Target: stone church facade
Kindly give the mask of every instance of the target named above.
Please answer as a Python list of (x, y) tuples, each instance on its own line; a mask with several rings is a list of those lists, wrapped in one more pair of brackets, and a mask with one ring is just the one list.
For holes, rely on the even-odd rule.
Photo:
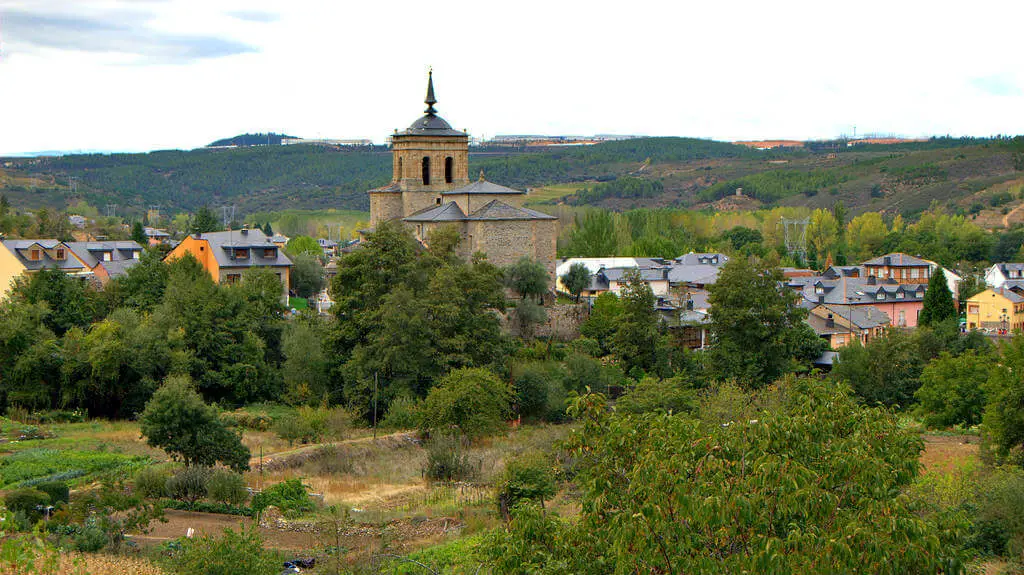
[(428, 82), (425, 114), (407, 129), (392, 136), (393, 178), (389, 185), (369, 191), (372, 228), (385, 221), (399, 220), (411, 228), (418, 241), (427, 244), (432, 231), (445, 226), (455, 227), (461, 235), (459, 254), (467, 259), (477, 252), (485, 253), (490, 263), (506, 267), (526, 255), (544, 265), (553, 276), (555, 267), (558, 218), (522, 207), (528, 193), (486, 181), (482, 172), (475, 181), (470, 181), (468, 163), (468, 134), (455, 130), (436, 113), (432, 74)]

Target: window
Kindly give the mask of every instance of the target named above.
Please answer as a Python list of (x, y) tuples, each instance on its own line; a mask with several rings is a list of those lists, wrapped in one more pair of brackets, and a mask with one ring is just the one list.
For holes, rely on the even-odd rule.
[(103, 252), (102, 260), (105, 261), (111, 261), (112, 257), (112, 253), (110, 252)]
[(820, 295), (824, 294), (824, 288), (820, 286), (816, 286), (815, 289), (815, 294)]
[(235, 259), (249, 259), (249, 249), (238, 249), (234, 251)]
[(265, 248), (264, 250), (263, 257), (266, 258), (275, 258), (276, 256), (276, 250), (272, 248)]
[(445, 160), (445, 183), (453, 183), (453, 158), (449, 156)]
[(139, 259), (140, 255), (140, 252), (136, 250), (134, 251), (132, 251), (132, 259)]
[(235, 284), (240, 280), (241, 276), (240, 274), (227, 274), (226, 278), (226, 282), (229, 284)]
[(437, 197), (435, 200), (435, 204), (437, 205), (441, 205), (442, 201), (442, 199), (441, 197)]
[(876, 300), (885, 300), (886, 296), (884, 291), (878, 291), (876, 295)]
[(29, 259), (32, 261), (36, 261), (40, 260), (41, 256), (40, 250), (36, 249), (34, 249), (30, 251), (30, 255)]
[(403, 159), (400, 157), (398, 160), (397, 173), (397, 177), (398, 179), (402, 179), (404, 177), (403, 172)]
[(896, 299), (904, 299), (905, 295), (904, 292), (900, 291), (896, 293)]
[(422, 162), (422, 181), (423, 185), (430, 185), (431, 181), (430, 178), (430, 157), (423, 157)]
[(906, 326), (906, 314), (905, 310), (901, 310), (899, 311), (898, 320), (898, 324), (901, 328)]
[(918, 278), (919, 270), (916, 268), (911, 268), (910, 273), (910, 278), (912, 279), (916, 279)]
[(56, 259), (60, 260), (64, 260), (66, 256), (65, 251), (64, 249), (60, 248), (59, 247), (56, 251)]
[(845, 335), (841, 334), (838, 334), (834, 337), (836, 337), (836, 344), (837, 346), (841, 346), (846, 344), (846, 339)]

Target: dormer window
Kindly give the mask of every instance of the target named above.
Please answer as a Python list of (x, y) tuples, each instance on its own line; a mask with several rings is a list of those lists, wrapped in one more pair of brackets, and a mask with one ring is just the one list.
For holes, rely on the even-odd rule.
[(886, 296), (884, 291), (878, 291), (876, 295), (876, 300), (885, 300)]
[(263, 257), (266, 258), (275, 258), (276, 256), (276, 250), (273, 248), (265, 248), (263, 253)]
[(41, 254), (40, 250), (36, 249), (32, 249), (31, 251), (30, 249), (30, 255), (29, 259), (32, 261), (39, 261), (41, 258)]
[(815, 294), (820, 295), (824, 294), (825, 292), (824, 288), (821, 286), (816, 286), (815, 289)]
[(65, 251), (63, 248), (58, 248), (56, 251), (56, 259), (59, 260), (65, 260), (66, 256)]
[(248, 259), (249, 257), (249, 253), (248, 249), (237, 249), (239, 250), (235, 250), (235, 259)]
[(905, 295), (904, 292), (900, 291), (896, 293), (896, 299), (904, 299)]

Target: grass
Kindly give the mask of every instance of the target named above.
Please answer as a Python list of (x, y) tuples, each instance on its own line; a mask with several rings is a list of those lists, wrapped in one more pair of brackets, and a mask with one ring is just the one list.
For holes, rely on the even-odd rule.
[(568, 196), (576, 193), (580, 190), (594, 185), (595, 182), (580, 182), (576, 183), (555, 184), (531, 189), (527, 197), (526, 205), (531, 205), (556, 201)]
[(73, 483), (80, 483), (92, 480), (99, 476), (114, 473), (128, 474), (148, 464), (150, 460), (145, 457), (108, 452), (65, 450), (39, 448), (21, 451), (0, 459), (0, 488), (10, 488), (15, 486), (30, 485), (45, 480), (61, 480)]

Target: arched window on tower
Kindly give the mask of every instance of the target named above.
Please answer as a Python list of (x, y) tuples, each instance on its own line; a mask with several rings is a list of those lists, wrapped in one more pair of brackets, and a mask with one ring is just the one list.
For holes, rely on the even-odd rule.
[(430, 185), (430, 157), (423, 157), (422, 162), (422, 181), (423, 185)]
[(445, 183), (453, 183), (453, 158), (449, 156), (445, 160)]

